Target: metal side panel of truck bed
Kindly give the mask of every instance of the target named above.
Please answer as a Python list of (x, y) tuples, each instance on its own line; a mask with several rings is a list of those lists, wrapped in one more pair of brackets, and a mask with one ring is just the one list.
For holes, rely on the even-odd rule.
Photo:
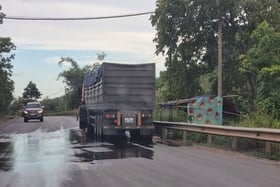
[(89, 85), (89, 90), (86, 96), (88, 105), (89, 108), (108, 109), (121, 109), (133, 109), (137, 108), (142, 109), (153, 109), (155, 102), (155, 64), (125, 64), (103, 63), (97, 72), (100, 72), (94, 74), (96, 77), (94, 81), (90, 87)]

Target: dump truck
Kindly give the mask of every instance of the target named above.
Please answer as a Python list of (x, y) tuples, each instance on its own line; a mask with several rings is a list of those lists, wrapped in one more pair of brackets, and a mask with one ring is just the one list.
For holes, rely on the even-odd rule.
[(125, 135), (128, 137), (136, 137), (138, 136), (148, 138), (146, 139), (152, 138), (154, 130), (153, 121), (153, 112), (155, 104), (155, 63), (127, 64), (103, 62), (100, 67), (91, 73), (86, 75), (84, 79), (83, 85), (82, 100), (84, 100), (88, 109), (90, 118), (90, 128), (93, 134), (98, 137), (103, 136), (120, 136)]

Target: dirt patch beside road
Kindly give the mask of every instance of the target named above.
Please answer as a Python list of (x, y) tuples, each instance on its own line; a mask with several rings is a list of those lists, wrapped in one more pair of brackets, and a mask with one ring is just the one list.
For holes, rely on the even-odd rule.
[(2, 126), (9, 123), (14, 119), (18, 117), (14, 116), (10, 116), (0, 115), (0, 126)]

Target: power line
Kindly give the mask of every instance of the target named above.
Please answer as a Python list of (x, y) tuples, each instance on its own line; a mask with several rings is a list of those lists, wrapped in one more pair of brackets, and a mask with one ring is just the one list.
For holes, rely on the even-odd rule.
[(153, 58), (155, 55), (154, 53), (153, 53), (149, 55), (144, 57), (140, 57), (137, 61), (136, 59), (136, 62), (143, 62), (144, 60), (144, 62), (148, 60), (149, 59)]
[(14, 16), (4, 16), (3, 19), (16, 20), (33, 21), (75, 21), (92, 20), (109, 19), (117, 18), (132, 17), (137, 16), (146, 15), (154, 13), (153, 11), (149, 11), (151, 12), (146, 12), (130, 14), (118, 15), (108, 16), (90, 17), (82, 17), (62, 18), (63, 17), (59, 18), (41, 17), (32, 17)]
[(52, 97), (56, 95), (62, 91), (64, 91), (66, 89), (64, 88), (61, 89), (48, 95), (47, 97)]
[(156, 64), (161, 63), (165, 63), (166, 62), (165, 59), (158, 59), (154, 61), (152, 61)]
[(165, 63), (165, 57), (163, 56), (158, 57), (158, 56), (153, 53), (153, 54), (150, 55), (143, 58), (141, 59), (143, 60), (136, 60), (136, 62), (142, 62), (143, 64), (148, 63), (153, 63), (157, 64), (161, 63)]

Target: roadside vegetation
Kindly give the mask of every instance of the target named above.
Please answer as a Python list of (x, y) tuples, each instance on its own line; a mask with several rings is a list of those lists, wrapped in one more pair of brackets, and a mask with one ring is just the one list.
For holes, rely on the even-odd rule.
[(13, 52), (16, 48), (14, 44), (12, 43), (11, 38), (1, 37), (0, 35), (0, 116), (5, 114), (6, 111), (13, 99), (14, 83), (12, 79), (11, 80), (12, 74), (12, 67), (13, 69), (12, 61), (15, 57), (15, 53), (14, 55)]
[[(217, 34), (219, 21), (221, 21), (223, 33), (223, 95), (234, 95), (233, 100), (243, 114), (240, 120), (231, 120), (227, 121), (226, 125), (256, 127), (279, 128), (280, 114), (280, 54), (280, 13), (280, 5), (278, 0), (264, 0), (250, 1), (233, 0), (211, 1), (195, 1), (165, 0), (163, 1), (157, 1), (157, 7), (154, 15), (151, 16), (151, 22), (156, 30), (156, 35), (154, 41), (156, 45), (156, 53), (165, 54), (167, 70), (160, 73), (160, 77), (157, 78), (157, 102), (159, 103), (174, 100), (194, 97), (200, 95), (217, 95), (217, 58), (218, 54), (217, 41)], [(186, 116), (182, 116), (180, 120), (186, 121)], [(156, 111), (154, 116), (159, 117), (158, 111)]]

